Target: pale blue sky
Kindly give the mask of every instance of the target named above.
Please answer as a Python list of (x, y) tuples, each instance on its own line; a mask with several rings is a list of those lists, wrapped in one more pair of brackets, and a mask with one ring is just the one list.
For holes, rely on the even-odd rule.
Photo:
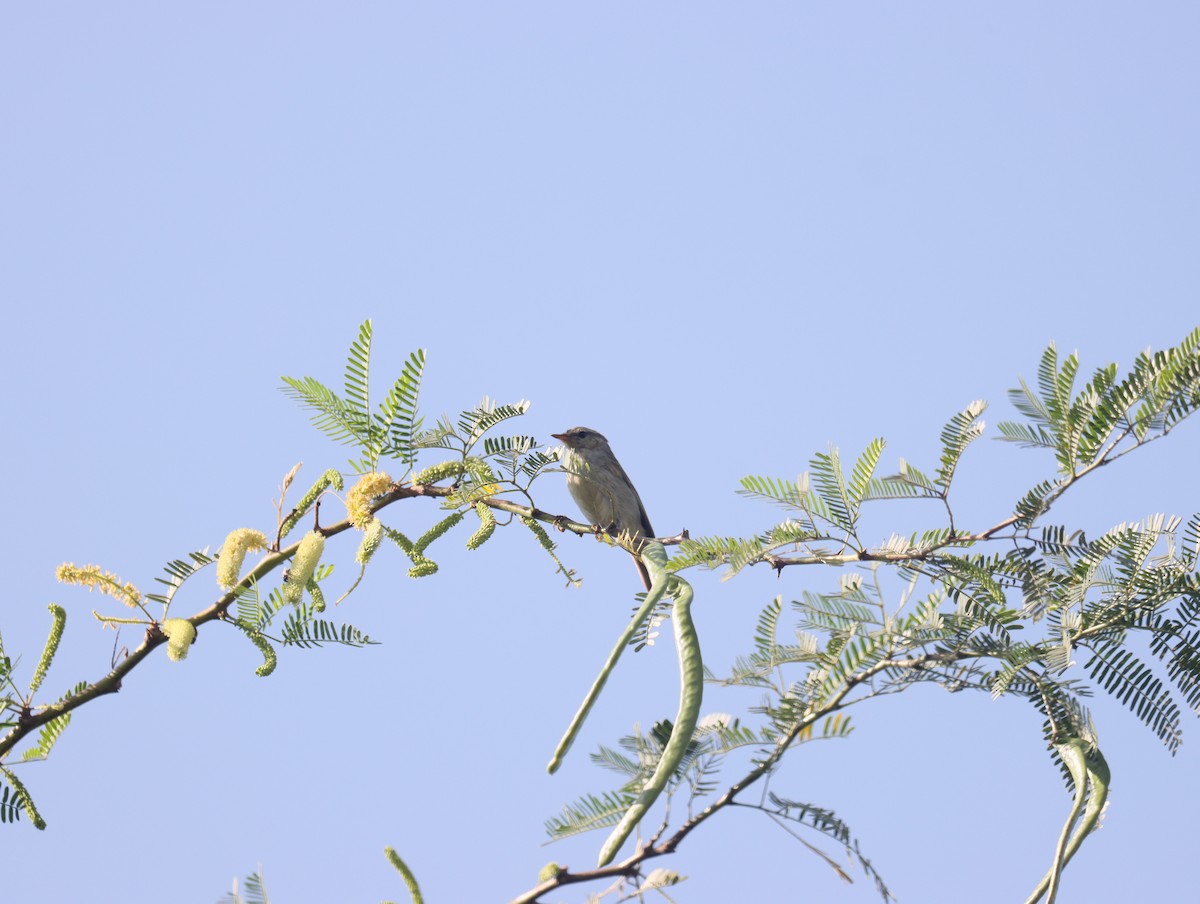
[[(272, 525), (271, 498), (282, 475), (300, 459), (309, 478), (346, 460), (277, 389), (282, 373), (339, 381), (345, 350), (363, 317), (375, 318), (379, 378), (389, 378), (412, 348), (429, 349), (425, 412), (456, 411), (488, 396), (534, 401), (524, 429), (541, 437), (581, 422), (607, 433), (661, 532), (751, 533), (778, 514), (733, 495), (743, 474), (795, 475), (831, 441), (855, 453), (874, 435), (889, 439), (887, 458), (933, 464), (941, 423), (973, 398), (990, 399), (989, 423), (1011, 416), (1004, 392), (1033, 370), (1047, 341), (1081, 351), (1086, 369), (1176, 342), (1199, 321), (1200, 72), (1194, 60), (1200, 13), (1193, 4), (645, 4), (157, 3), (12, 5), (0, 31), (0, 293), (5, 311), (3, 471), (9, 475), (3, 638), (29, 669), (48, 628), (47, 601), (68, 607), (68, 634), (47, 695), (106, 670), (114, 642), (89, 617), (102, 600), (53, 583), (59, 561), (98, 562), (148, 590), (163, 561), (220, 541), (231, 527)], [(600, 834), (543, 850), (542, 821), (580, 793), (610, 787), (585, 753), (675, 711), (676, 665), (668, 643), (624, 661), (561, 774), (548, 779), (543, 765), (627, 615), (633, 572), (621, 555), (566, 537), (562, 550), (586, 584), (566, 592), (538, 549), (512, 530), (470, 556), (449, 539), (437, 577), (413, 583), (393, 555), (338, 612), (385, 644), (365, 651), (287, 652), (272, 679), (256, 679), (257, 652), (231, 632), (208, 627), (183, 666), (159, 656), (136, 671), (119, 695), (83, 708), (50, 763), (23, 771), (51, 829), (3, 828), (11, 899), (211, 902), (261, 861), (275, 902), (404, 899), (381, 849), (393, 844), (415, 869), (431, 902), (508, 900), (551, 858), (580, 869), (593, 862)], [(854, 737), (798, 754), (773, 789), (838, 810), (903, 902), (1020, 901), (1045, 868), (1068, 801), (1027, 706), (928, 690), (857, 712)], [(1097, 701), (1100, 736), (1115, 774), (1109, 819), (1068, 873), (1062, 900), (1182, 900), (1194, 893), (1192, 812), (1200, 790), (1194, 721), (1174, 760), (1131, 714)], [(737, 811), (695, 834), (668, 866), (692, 877), (678, 901), (877, 901), (868, 880), (849, 887), (764, 818)], [(1061, 513), (1094, 530), (1161, 510), (1187, 515), (1200, 508), (1195, 424), (1096, 478)], [(718, 671), (747, 646), (763, 604), (834, 586), (839, 574), (793, 570), (778, 581), (764, 571), (725, 584), (698, 574), (696, 616), (708, 664)], [(960, 509), (983, 527), (1054, 467), (1047, 457), (986, 441), (966, 458)], [(558, 479), (541, 484), (541, 507), (573, 511)], [(394, 516), (415, 531), (433, 512), (413, 503)], [(184, 599), (196, 610), (212, 600), (207, 578)]]

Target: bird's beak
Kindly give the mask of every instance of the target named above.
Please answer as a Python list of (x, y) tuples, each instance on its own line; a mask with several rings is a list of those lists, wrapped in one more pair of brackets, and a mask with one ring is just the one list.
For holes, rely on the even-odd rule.
[(551, 437), (560, 441), (565, 444), (570, 445), (570, 443), (567, 434), (551, 434)]

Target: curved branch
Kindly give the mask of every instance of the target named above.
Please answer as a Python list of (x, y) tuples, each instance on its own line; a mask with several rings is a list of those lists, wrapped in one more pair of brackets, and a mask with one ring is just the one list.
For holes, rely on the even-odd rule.
[[(23, 739), (42, 726), (96, 699), (119, 691), (125, 678), (157, 647), (167, 640), (156, 622), (148, 626), (142, 642), (115, 665), (108, 674), (88, 685), (81, 691), (59, 702), (41, 707), (35, 712), (27, 709), (19, 715), (17, 722), (0, 740), (0, 761)], [(240, 592), (259, 581), (291, 559), (300, 545), (298, 541), (283, 549), (267, 555), (231, 590), (218, 597), (211, 605), (187, 619), (194, 627), (224, 619)], [(582, 536), (592, 534), (594, 528), (532, 507), (519, 505), (500, 498), (489, 497), (481, 500), (492, 508), (536, 519)], [(454, 488), (437, 485), (398, 485), (377, 500), (370, 508), (377, 511), (401, 500), (422, 496), (445, 498), (452, 494)], [(353, 528), (349, 519), (319, 529), (328, 538)], [(677, 543), (686, 538), (686, 531), (679, 536), (659, 542)]]
[(889, 669), (924, 668), (975, 658), (987, 658), (989, 654), (973, 651), (949, 651), (899, 659), (885, 659), (847, 678), (843, 686), (823, 704), (810, 710), (777, 740), (771, 754), (755, 764), (751, 771), (729, 787), (721, 797), (688, 819), (668, 838), (660, 843), (643, 846), (621, 863), (576, 873), (564, 867), (558, 874), (511, 900), (510, 904), (535, 904), (544, 895), (566, 885), (612, 878), (635, 878), (641, 875), (643, 864), (655, 858), (672, 854), (695, 829), (724, 808), (739, 805), (736, 799), (741, 793), (772, 772), (779, 761), (801, 735), (818, 721), (856, 702), (846, 699), (855, 688), (869, 681), (878, 674)]

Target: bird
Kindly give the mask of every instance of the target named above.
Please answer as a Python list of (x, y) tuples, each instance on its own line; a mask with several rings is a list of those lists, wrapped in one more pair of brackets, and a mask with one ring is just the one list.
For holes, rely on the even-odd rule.
[[(567, 474), (567, 483), (570, 494), (588, 521), (613, 535), (628, 534), (632, 541), (656, 537), (639, 494), (613, 453), (606, 437), (594, 429), (586, 427), (574, 427), (561, 434), (550, 434), (565, 445), (564, 461)], [(634, 554), (634, 561), (645, 588), (650, 590), (651, 580), (645, 565), (639, 556)]]

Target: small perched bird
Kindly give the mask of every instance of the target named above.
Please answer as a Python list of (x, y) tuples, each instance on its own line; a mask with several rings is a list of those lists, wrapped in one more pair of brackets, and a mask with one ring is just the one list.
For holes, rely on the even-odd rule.
[[(639, 495), (602, 434), (590, 428), (574, 427), (563, 433), (551, 435), (564, 444), (568, 490), (587, 520), (614, 534), (628, 533), (632, 539), (652, 539), (655, 535)], [(635, 564), (646, 590), (650, 589), (651, 581), (644, 563), (635, 555)]]

